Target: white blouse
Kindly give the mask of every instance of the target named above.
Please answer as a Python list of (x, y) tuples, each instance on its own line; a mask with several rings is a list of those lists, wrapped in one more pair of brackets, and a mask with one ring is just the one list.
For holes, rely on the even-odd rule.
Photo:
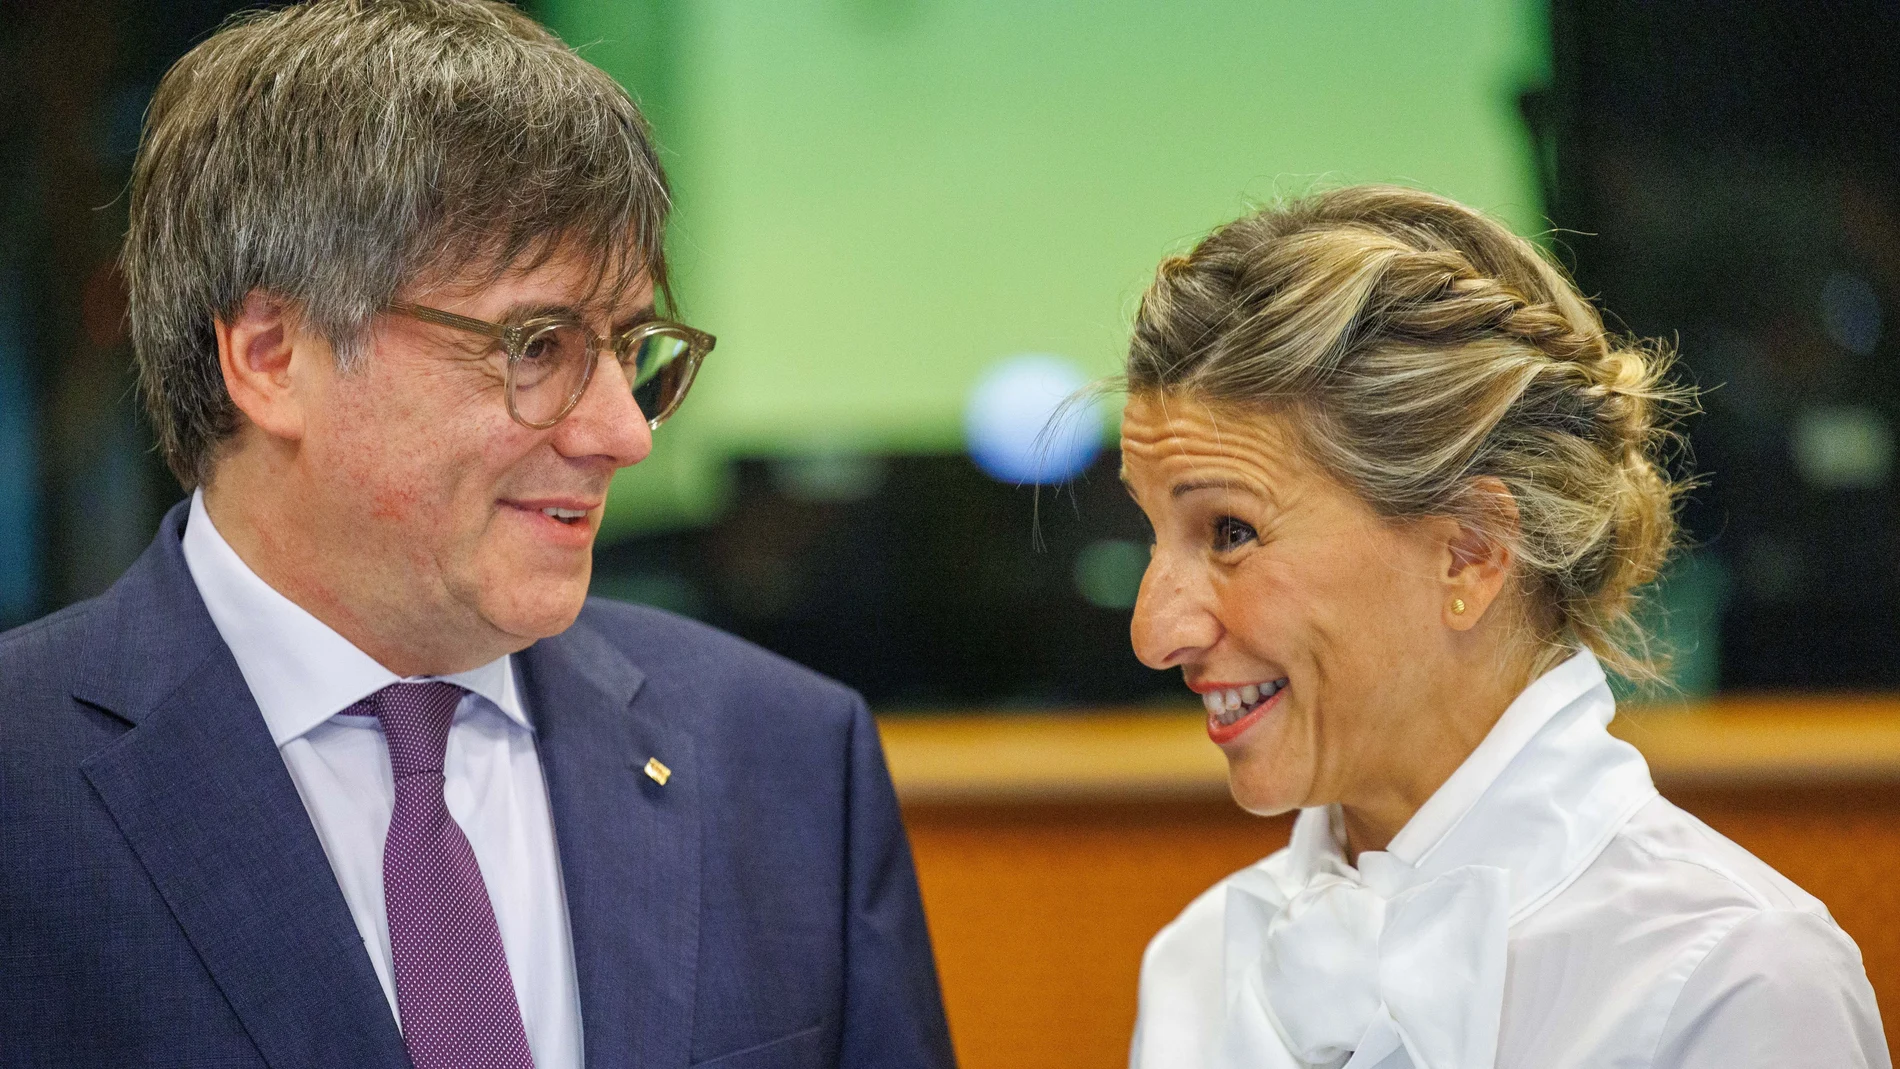
[(1213, 886), (1153, 939), (1143, 960), (1133, 1069), (1457, 1069), (1871, 1067), (1891, 1067), (1875, 1001), (1856, 947), (1815, 898), (1657, 793), (1641, 754), (1606, 731), (1615, 706), (1598, 661), (1586, 650), (1537, 679), (1512, 703), (1481, 744), (1382, 852), (1361, 853), (1356, 870), (1343, 854), (1337, 806), (1302, 810), (1287, 848)]

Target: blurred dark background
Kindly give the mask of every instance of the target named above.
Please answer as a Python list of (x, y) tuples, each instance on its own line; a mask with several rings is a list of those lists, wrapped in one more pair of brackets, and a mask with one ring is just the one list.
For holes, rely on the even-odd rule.
[(1553, 7), (1554, 90), (1530, 109), (1552, 161), (1551, 214), (1571, 247), (1579, 280), (1638, 332), (1678, 337), (1686, 369), (1707, 390), (1706, 415), (1692, 425), (1695, 461), (1709, 483), (1692, 501), (1685, 519), (1724, 577), (1718, 635), (1722, 688), (1891, 688), (1900, 682), (1900, 536), (1894, 482), (1895, 417), (1900, 414), (1894, 331), (1900, 274), (1900, 6), (1889, 2), (1645, 3), (1623, 0), (1568, 0)]
[[(1696, 546), (1666, 583), (1656, 621), (1681, 649), (1684, 690), (1891, 688), (1900, 684), (1900, 517), (1895, 513), (1895, 422), (1900, 413), (1892, 323), (1900, 289), (1900, 4), (1753, 0), (1743, 3), (1560, 0), (1529, 13), (1549, 66), (1487, 85), (1521, 144), (1534, 210), (1556, 229), (1551, 245), (1631, 331), (1679, 339), (1685, 373), (1710, 391), (1691, 429), (1694, 467), (1707, 481), (1685, 513)], [(654, 603), (706, 619), (852, 683), (882, 708), (1132, 704), (1179, 697), (1178, 679), (1144, 670), (1127, 650), (1126, 622), (1145, 553), (1145, 527), (1117, 484), (1113, 449), (1085, 461), (1080, 478), (1040, 489), (990, 474), (952, 439), (924, 435), (895, 446), (766, 447), (738, 434), (700, 464), (704, 491), (669, 519), (619, 528), (597, 553), (597, 593)], [(103, 589), (142, 548), (179, 490), (153, 453), (133, 388), (115, 258), (143, 107), (160, 73), (241, 4), (4, 0), (0, 15), (0, 626), (16, 624)], [(657, 74), (639, 88), (682, 186), (682, 209), (708, 260), (717, 255), (718, 205), (693, 160), (719, 157), (678, 79)], [(1241, 207), (1240, 200), (1170, 219), (1140, 253), (1147, 264)], [(1275, 163), (1204, 158), (1183, 163), (1238, 197)], [(595, 3), (588, 16), (634, 7), (651, 34), (691, 35), (684, 5)], [(1117, 268), (1122, 290), (1102, 293), (1104, 336), (1122, 328), (1140, 273)], [(696, 441), (738, 418), (708, 381)], [(686, 293), (717, 310), (718, 271), (688, 263)], [(1091, 376), (1114, 367), (1107, 348), (1077, 362)], [(572, 5), (528, 6), (562, 28)], [(1390, 177), (1361, 168), (1322, 176), (1335, 181)], [(889, 8), (927, 26), (928, 3)], [(870, 396), (895, 385), (847, 371)]]

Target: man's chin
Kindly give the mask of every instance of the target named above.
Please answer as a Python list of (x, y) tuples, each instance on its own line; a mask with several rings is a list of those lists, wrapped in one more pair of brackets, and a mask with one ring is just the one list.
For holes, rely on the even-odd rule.
[(483, 614), (494, 628), (519, 641), (518, 650), (538, 640), (555, 636), (570, 628), (585, 605), (586, 583), (561, 584), (568, 588), (557, 591), (539, 590), (527, 595), (492, 599)]

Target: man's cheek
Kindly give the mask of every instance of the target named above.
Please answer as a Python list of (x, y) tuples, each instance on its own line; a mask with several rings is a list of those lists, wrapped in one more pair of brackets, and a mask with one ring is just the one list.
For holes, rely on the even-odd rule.
[(370, 513), (373, 519), (400, 524), (407, 523), (414, 517), (418, 504), (417, 495), (412, 491), (399, 487), (381, 487), (372, 492)]

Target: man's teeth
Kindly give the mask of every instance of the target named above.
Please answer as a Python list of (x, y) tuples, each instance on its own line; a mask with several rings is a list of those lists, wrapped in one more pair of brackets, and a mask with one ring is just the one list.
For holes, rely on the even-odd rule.
[(1273, 696), (1288, 684), (1286, 678), (1260, 684), (1251, 684), (1209, 692), (1203, 695), (1204, 705), (1209, 715), (1222, 726), (1231, 725)]
[(543, 514), (562, 521), (572, 521), (586, 517), (586, 511), (577, 509), (567, 509), (556, 507), (546, 507), (541, 510)]

